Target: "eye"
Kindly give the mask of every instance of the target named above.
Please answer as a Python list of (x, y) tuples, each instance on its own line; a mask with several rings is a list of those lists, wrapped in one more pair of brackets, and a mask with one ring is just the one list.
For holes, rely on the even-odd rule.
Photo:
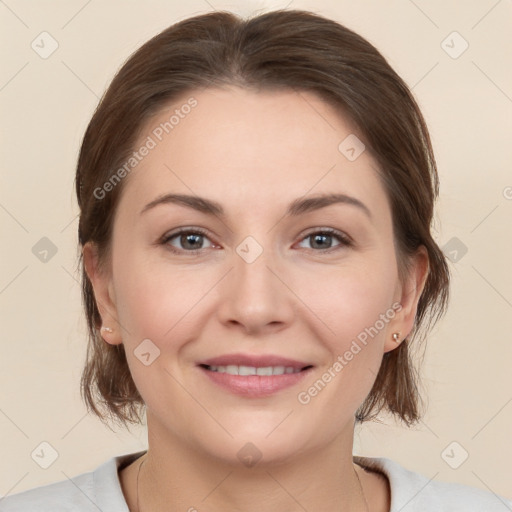
[[(351, 239), (343, 233), (331, 228), (324, 228), (324, 229), (313, 231), (306, 235), (302, 240), (312, 240), (313, 249), (318, 248), (325, 251), (336, 250), (344, 246), (347, 247), (352, 245)], [(331, 245), (333, 239), (337, 239), (340, 243), (334, 246)]]
[[(164, 236), (161, 241), (161, 244), (169, 247), (172, 252), (182, 252), (197, 253), (206, 247), (202, 247), (204, 240), (209, 240), (205, 231), (199, 228), (184, 228)], [(170, 243), (174, 238), (181, 247), (177, 247), (174, 244)]]
[[(164, 235), (159, 243), (168, 247), (172, 252), (179, 253), (187, 252), (190, 254), (198, 253), (207, 248), (203, 246), (204, 241), (209, 239), (206, 231), (200, 228), (182, 228), (171, 233)], [(308, 233), (301, 241), (312, 240), (312, 245), (311, 249), (319, 249), (323, 252), (328, 252), (353, 245), (352, 241), (348, 236), (341, 232), (331, 228), (323, 228)], [(338, 244), (332, 246), (333, 239), (338, 240)], [(210, 247), (215, 246), (211, 243)]]

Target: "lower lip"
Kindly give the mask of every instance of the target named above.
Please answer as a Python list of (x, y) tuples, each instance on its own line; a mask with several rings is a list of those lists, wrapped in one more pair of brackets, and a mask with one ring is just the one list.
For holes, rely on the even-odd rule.
[(262, 397), (271, 395), (281, 390), (288, 388), (297, 384), (305, 378), (310, 373), (313, 368), (309, 368), (298, 373), (267, 376), (252, 375), (248, 376), (230, 375), (232, 374), (210, 371), (203, 367), (198, 367), (213, 382), (234, 394), (243, 396), (256, 397)]

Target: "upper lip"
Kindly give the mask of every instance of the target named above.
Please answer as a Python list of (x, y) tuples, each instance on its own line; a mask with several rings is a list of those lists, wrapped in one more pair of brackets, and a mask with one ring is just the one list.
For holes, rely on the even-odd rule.
[(199, 362), (198, 365), (217, 366), (225, 366), (230, 365), (256, 367), (256, 368), (273, 366), (272, 367), (278, 366), (291, 367), (295, 369), (304, 369), (304, 368), (312, 365), (306, 362), (304, 362), (271, 354), (267, 355), (253, 355), (237, 353), (232, 354), (228, 354), (215, 357)]

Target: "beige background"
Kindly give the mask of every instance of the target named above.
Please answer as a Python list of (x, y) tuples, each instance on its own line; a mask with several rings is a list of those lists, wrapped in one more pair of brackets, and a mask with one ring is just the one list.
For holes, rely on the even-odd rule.
[[(0, 94), (2, 138), (0, 212), (3, 245), (0, 278), (0, 298), (2, 334), (0, 365), (0, 496), (69, 477), (94, 468), (111, 456), (145, 449), (145, 428), (113, 433), (86, 412), (79, 395), (79, 380), (85, 353), (85, 323), (82, 317), (76, 260), (77, 207), (73, 189), (74, 169), (81, 137), (100, 96), (123, 60), (146, 40), (169, 25), (197, 13), (226, 9), (244, 14), (281, 7), (309, 9), (341, 21), (373, 42), (412, 88), (429, 124), (439, 165), (442, 192), (437, 213), (436, 238), (442, 247), (466, 246), (468, 252), (452, 264), (452, 298), (449, 311), (430, 337), (423, 368), (424, 385), (429, 397), (429, 411), (420, 425), (410, 431), (389, 420), (357, 429), (354, 452), (364, 455), (389, 457), (433, 479), (465, 483), (504, 495), (512, 496), (511, 444), (512, 396), (511, 376), (512, 274), (510, 267), (512, 248), (512, 66), (512, 3), (506, 0), (456, 1), (314, 1), (224, 2), (219, 0), (173, 1), (35, 1), (7, 0), (0, 2), (2, 63), (0, 74)], [(42, 31), (48, 31), (60, 47), (44, 60), (30, 46)], [(43, 441), (49, 443), (59, 455), (49, 469), (42, 469), (30, 456)], [(45, 264), (32, 253), (32, 246), (47, 236), (58, 250)], [(446, 43), (452, 53), (462, 48), (463, 41), (452, 37), (441, 43), (456, 30), (470, 45), (457, 59), (447, 54)], [(470, 457), (457, 469), (452, 469), (445, 460), (461, 462), (465, 449)]]

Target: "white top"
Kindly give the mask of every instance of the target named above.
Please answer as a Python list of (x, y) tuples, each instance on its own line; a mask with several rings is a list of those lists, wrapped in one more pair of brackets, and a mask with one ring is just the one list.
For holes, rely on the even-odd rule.
[[(72, 479), (41, 486), (18, 493), (0, 498), (0, 512), (129, 512), (119, 480), (118, 471), (147, 452), (142, 451), (111, 458), (93, 471), (80, 474)], [(421, 474), (410, 471), (391, 459), (354, 456), (354, 462), (370, 469), (384, 473), (390, 482), (391, 498), (391, 512), (512, 512), (512, 501), (488, 491), (461, 484), (430, 480)]]

